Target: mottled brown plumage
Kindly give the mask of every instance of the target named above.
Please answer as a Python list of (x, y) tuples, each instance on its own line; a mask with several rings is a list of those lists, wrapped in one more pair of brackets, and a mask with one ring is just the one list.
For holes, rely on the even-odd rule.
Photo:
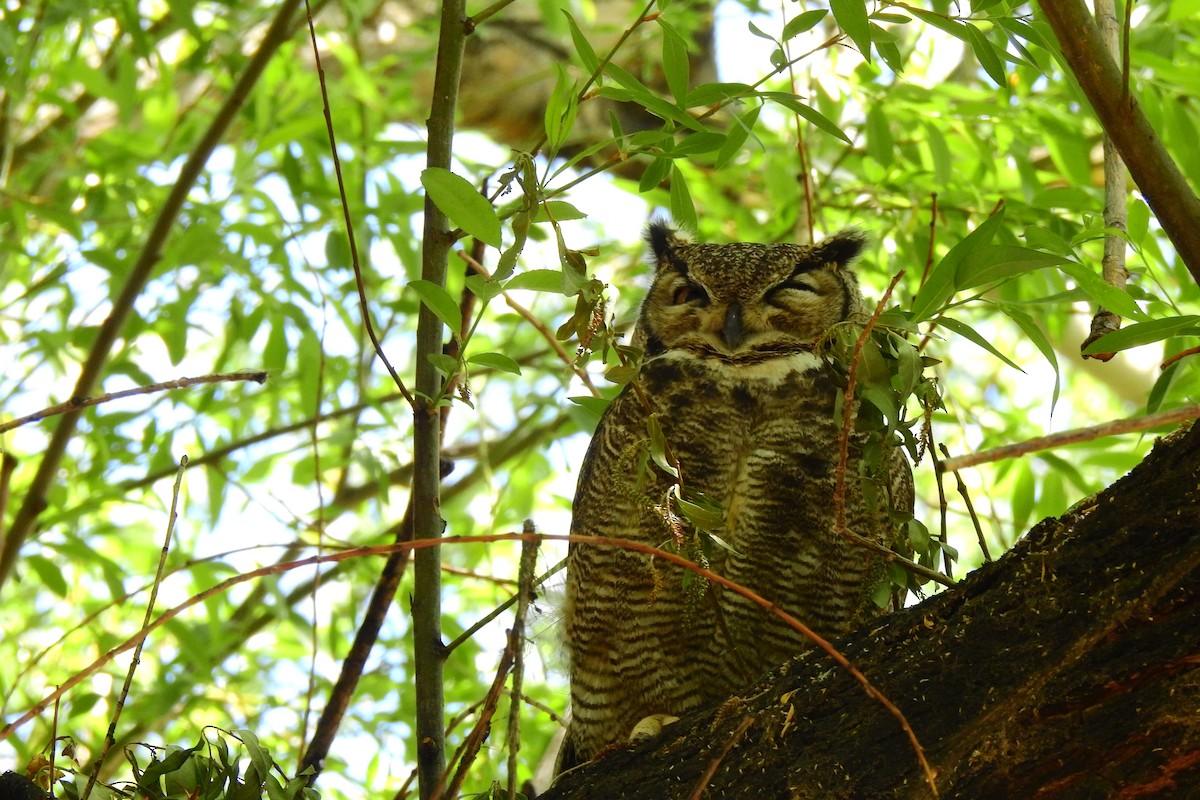
[[(885, 578), (879, 555), (846, 541), (832, 529), (840, 426), (833, 413), (837, 389), (814, 348), (835, 324), (864, 315), (862, 299), (848, 263), (862, 249), (863, 236), (848, 230), (814, 245), (689, 244), (657, 222), (647, 232), (657, 271), (641, 310), (632, 341), (646, 353), (637, 381), (622, 391), (600, 421), (579, 476), (571, 533), (626, 538), (657, 546), (679, 546), (694, 557), (709, 557), (710, 568), (764, 596), (827, 637), (878, 611), (870, 596)], [(590, 759), (605, 746), (625, 741), (638, 721), (653, 714), (679, 714), (745, 689), (762, 673), (806, 648), (807, 641), (776, 618), (732, 592), (686, 577), (678, 567), (619, 548), (572, 544), (569, 557), (565, 619), (570, 668), (572, 718), (560, 758), (560, 770)], [(735, 553), (716, 546), (688, 551), (689, 542), (700, 541), (685, 520), (673, 531), (664, 512), (674, 479), (648, 462), (650, 416), (660, 425), (670, 454), (678, 460), (684, 492), (694, 499), (699, 492), (720, 507), (723, 525), (714, 531)], [(859, 479), (859, 451), (852, 437), (845, 501), (847, 527), (890, 545), (893, 525), (885, 508), (867, 509)], [(898, 450), (891, 462), (892, 506), (911, 511), (911, 474)]]

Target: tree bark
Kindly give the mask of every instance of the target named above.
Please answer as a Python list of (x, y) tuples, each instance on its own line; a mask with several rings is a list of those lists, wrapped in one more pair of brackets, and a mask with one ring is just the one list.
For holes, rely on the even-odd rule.
[[(1159, 442), (1143, 463), (1108, 489), (1059, 518), (1042, 520), (1002, 559), (976, 570), (955, 587), (840, 640), (839, 647), (905, 714), (924, 747), (942, 798), (1077, 798), (1200, 797), (1200, 425), (1192, 425)], [(648, 743), (611, 752), (563, 777), (540, 800), (595, 798), (820, 798), (933, 797), (898, 722), (820, 652), (809, 651), (773, 672), (744, 695), (685, 717)]]

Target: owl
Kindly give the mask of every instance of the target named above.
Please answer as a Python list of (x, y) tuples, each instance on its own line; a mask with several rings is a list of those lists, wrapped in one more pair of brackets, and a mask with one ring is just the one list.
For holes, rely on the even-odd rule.
[[(689, 243), (664, 223), (653, 222), (646, 233), (656, 272), (634, 328), (632, 343), (644, 353), (640, 371), (603, 414), (579, 472), (571, 534), (622, 538), (682, 553), (773, 603), (828, 638), (880, 611), (872, 597), (887, 578), (879, 553), (852, 544), (833, 529), (841, 417), (835, 413), (839, 379), (820, 353), (835, 325), (867, 318), (856, 278), (848, 265), (864, 246), (863, 234), (846, 230), (814, 245)], [(559, 772), (593, 758), (603, 747), (627, 741), (638, 722), (657, 715), (674, 716), (733, 695), (810, 645), (804, 637), (748, 599), (649, 555), (616, 547), (572, 542), (568, 559), (564, 621), (569, 660), (571, 719), (558, 762)], [(859, 476), (863, 440), (855, 434), (850, 441), (843, 506), (848, 529), (892, 546), (895, 510), (912, 512), (911, 471), (899, 448), (886, 453), (883, 498), (868, 502)], [(680, 510), (680, 498), (706, 511), (701, 531)]]

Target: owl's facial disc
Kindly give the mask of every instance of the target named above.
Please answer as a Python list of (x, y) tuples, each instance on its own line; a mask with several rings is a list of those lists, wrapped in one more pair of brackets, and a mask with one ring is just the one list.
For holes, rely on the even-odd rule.
[(858, 310), (861, 300), (853, 273), (844, 267), (861, 248), (865, 239), (855, 232), (843, 232), (812, 246), (738, 243), (720, 245), (687, 243), (661, 222), (650, 225), (647, 236), (658, 271), (639, 318), (634, 340), (651, 357), (673, 352), (685, 357), (708, 359), (731, 364), (757, 364), (810, 351), (827, 331)]

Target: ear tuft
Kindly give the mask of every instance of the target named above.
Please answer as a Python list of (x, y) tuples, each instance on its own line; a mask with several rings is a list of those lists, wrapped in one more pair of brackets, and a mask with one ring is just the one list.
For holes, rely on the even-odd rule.
[(646, 231), (645, 237), (651, 248), (656, 263), (662, 263), (668, 260), (673, 260), (673, 252), (674, 246), (679, 240), (677, 233), (665, 220), (655, 219), (650, 222)]
[(845, 266), (862, 252), (868, 241), (867, 235), (858, 229), (850, 228), (836, 233), (824, 239), (812, 247), (812, 252), (815, 258), (824, 264), (835, 263), (841, 267)]

